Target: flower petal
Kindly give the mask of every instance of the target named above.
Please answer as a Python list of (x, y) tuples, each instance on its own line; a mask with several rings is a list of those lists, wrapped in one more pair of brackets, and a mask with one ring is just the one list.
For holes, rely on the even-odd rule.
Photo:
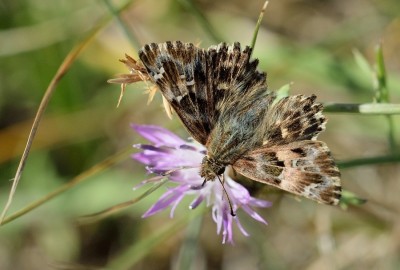
[(171, 208), (170, 214), (170, 218), (173, 218), (175, 210), (178, 205), (185, 195), (183, 192), (180, 197), (176, 199)]
[(160, 197), (158, 201), (152, 206), (151, 206), (149, 210), (145, 212), (142, 216), (144, 218), (148, 217), (157, 213), (163, 210), (167, 207), (172, 204), (177, 200), (180, 200), (182, 195), (188, 188), (187, 186), (180, 186), (170, 189)]
[(131, 189), (136, 190), (142, 186), (148, 183), (154, 183), (158, 182), (166, 176), (156, 176), (151, 178), (150, 178), (142, 181), (138, 184), (133, 187), (133, 188)]
[(254, 198), (255, 197), (250, 197), (250, 200), (248, 204), (252, 206), (264, 208), (270, 207), (272, 206), (272, 202), (260, 199)]
[(222, 243), (224, 244), (227, 242), (233, 244), (233, 240), (232, 225), (232, 217), (225, 208), (223, 214), (223, 239)]
[(170, 131), (161, 127), (152, 125), (142, 125), (132, 124), (131, 126), (135, 131), (148, 140), (158, 146), (162, 145), (174, 147), (178, 147), (183, 144), (186, 144), (186, 142), (176, 135)]
[(204, 196), (201, 194), (193, 201), (192, 202), (189, 207), (190, 209), (194, 209), (204, 200)]
[(254, 219), (260, 222), (266, 224), (264, 225), (268, 225), (267, 221), (263, 218), (256, 212), (250, 207), (247, 205), (242, 205), (242, 209), (250, 216)]
[(184, 169), (177, 171), (173, 172), (170, 177), (170, 180), (175, 182), (188, 184), (192, 186), (192, 188), (201, 186), (204, 180), (200, 177), (199, 172), (199, 168), (187, 168), (189, 169)]
[[(162, 149), (158, 148), (152, 149), (146, 146), (146, 150), (142, 152), (138, 153), (132, 155), (132, 158), (144, 164), (149, 166), (155, 170), (159, 170), (164, 171), (176, 169), (186, 167), (199, 167), (203, 156), (199, 152), (190, 150), (182, 149)], [(197, 173), (198, 176), (198, 170)]]
[(235, 217), (232, 218), (235, 220), (235, 221), (238, 227), (244, 236), (245, 235), (247, 238), (249, 235), (245, 229), (244, 229), (239, 220), (239, 218)]

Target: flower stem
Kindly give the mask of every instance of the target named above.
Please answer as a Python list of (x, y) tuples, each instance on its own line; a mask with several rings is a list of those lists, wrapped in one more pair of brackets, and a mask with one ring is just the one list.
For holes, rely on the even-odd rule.
[(80, 174), (64, 185), (53, 191), (42, 198), (32, 203), (20, 210), (9, 216), (5, 218), (1, 224), (1, 226), (10, 222), (31, 211), (35, 209), (59, 195), (75, 186), (80, 183), (89, 179), (93, 176), (103, 171), (117, 163), (127, 158), (131, 152), (131, 146), (97, 164), (85, 171)]
[(254, 50), (254, 49), (258, 34), (265, 11), (267, 7), (269, 1), (265, 1), (265, 2), (260, 13), (256, 26), (255, 30), (254, 31), (253, 36), (250, 47), (252, 48), (252, 53)]
[(386, 118), (387, 118), (389, 130), (388, 131), (388, 137), (390, 150), (393, 154), (394, 153), (397, 151), (397, 146), (395, 138), (395, 125), (393, 119), (394, 118), (390, 115), (387, 115)]
[(360, 166), (378, 164), (387, 163), (391, 163), (400, 162), (400, 153), (389, 155), (384, 156), (370, 157), (366, 158), (354, 159), (346, 161), (337, 161), (338, 166), (342, 169)]
[(178, 265), (177, 269), (191, 269), (191, 266), (193, 266), (193, 262), (196, 260), (196, 256), (198, 256), (198, 252), (199, 238), (203, 222), (203, 215), (198, 215), (194, 219), (190, 221), (186, 227), (186, 235), (182, 245), (180, 248), (178, 259)]
[(168, 177), (163, 177), (155, 184), (141, 195), (131, 200), (117, 204), (104, 210), (94, 214), (86, 216), (80, 218), (79, 222), (82, 223), (91, 223), (96, 222), (109, 216), (116, 213), (121, 211), (126, 208), (138, 202), (156, 190), (169, 180)]
[(118, 257), (111, 259), (109, 265), (105, 268), (118, 270), (121, 269), (130, 269), (134, 266), (144, 257), (150, 255), (151, 250), (158, 247), (162, 244), (167, 242), (168, 239), (175, 237), (181, 233), (183, 227), (189, 223), (192, 219), (200, 215), (204, 214), (204, 211), (194, 211), (188, 215), (184, 215), (180, 218), (166, 224), (160, 224), (157, 230), (154, 231), (154, 233), (147, 235), (140, 240), (135, 242), (135, 244), (130, 246), (125, 250), (121, 252)]

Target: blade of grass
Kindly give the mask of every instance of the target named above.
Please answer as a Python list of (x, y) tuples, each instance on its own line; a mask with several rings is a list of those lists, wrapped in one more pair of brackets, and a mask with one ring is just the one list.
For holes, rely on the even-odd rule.
[(269, 2), (270, 1), (265, 1), (265, 2), (262, 8), (257, 22), (256, 27), (254, 31), (253, 36), (250, 47), (253, 49), (252, 51), (254, 51), (254, 48), (255, 46), (258, 34), (265, 11)]
[(120, 10), (116, 9), (112, 3), (108, 0), (103, 0), (104, 3), (110, 12), (124, 32), (124, 33), (128, 38), (133, 47), (137, 49), (141, 47), (141, 45), (137, 38), (133, 35), (128, 26), (121, 18), (120, 15)]
[(96, 222), (109, 216), (116, 213), (120, 212), (130, 206), (131, 206), (146, 197), (159, 188), (169, 180), (168, 177), (162, 177), (159, 181), (141, 195), (131, 200), (126, 201), (113, 206), (94, 214), (81, 217), (79, 220), (80, 223), (91, 223)]
[[(376, 56), (375, 77), (376, 75), (375, 82), (375, 88), (376, 94), (375, 99), (377, 103), (386, 103), (390, 102), (389, 91), (387, 85), (387, 77), (383, 54), (382, 43), (380, 43), (376, 48)], [(386, 116), (388, 124), (388, 140), (391, 153), (396, 151), (396, 143), (395, 136), (394, 132), (395, 128), (393, 120), (391, 116)]]
[(70, 189), (78, 184), (83, 182), (87, 180), (91, 177), (109, 168), (115, 164), (127, 158), (131, 152), (131, 146), (97, 164), (75, 177), (70, 181), (42, 198), (30, 204), (22, 209), (7, 217), (3, 221), (1, 225), (2, 226), (35, 209), (59, 195), (64, 192)]
[(203, 216), (198, 216), (191, 220), (187, 227), (186, 231), (185, 240), (180, 248), (178, 261), (177, 265), (177, 269), (187, 270), (191, 269), (195, 269), (194, 264), (195, 260), (196, 260), (198, 241), (200, 234), (203, 220)]
[(375, 77), (376, 81), (375, 84), (375, 88), (376, 94), (375, 99), (377, 103), (388, 103), (389, 101), (389, 94), (387, 86), (387, 78), (386, 71), (384, 63), (384, 59), (383, 55), (382, 44), (380, 43), (376, 48), (376, 56)]
[(40, 122), (50, 99), (58, 84), (61, 79), (66, 73), (69, 68), (78, 56), (88, 44), (94, 35), (88, 38), (73, 49), (66, 57), (53, 78), (48, 87), (42, 99), (33, 122), (28, 138), (26, 145), (14, 178), (9, 197), (0, 217), (0, 225), (3, 224), (3, 220), (10, 206), (18, 184), (22, 174), (28, 156)]
[(360, 69), (363, 73), (370, 78), (372, 78), (373, 70), (366, 58), (361, 54), (359, 50), (355, 49), (353, 49), (353, 55), (356, 63)]
[[(71, 50), (62, 63), (55, 74), (45, 92), (38, 109), (33, 122), (30, 132), (28, 136), (27, 142), (18, 166), (16, 173), (12, 181), (12, 186), (5, 207), (4, 207), (0, 217), (0, 225), (2, 225), (6, 214), (11, 205), (17, 187), (23, 172), (27, 158), (28, 158), (31, 147), (36, 134), (43, 115), (46, 109), (52, 95), (61, 79), (68, 71), (71, 66), (80, 54), (85, 48), (93, 39), (99, 31), (111, 18), (103, 18), (83, 40)], [(128, 1), (126, 4), (122, 5), (118, 12), (119, 12), (128, 7), (132, 2)]]
[(213, 42), (219, 43), (223, 41), (224, 40), (217, 32), (206, 17), (202, 12), (195, 4), (192, 0), (178, 0), (178, 2), (190, 12), (191, 12), (198, 21), (207, 34), (215, 41)]

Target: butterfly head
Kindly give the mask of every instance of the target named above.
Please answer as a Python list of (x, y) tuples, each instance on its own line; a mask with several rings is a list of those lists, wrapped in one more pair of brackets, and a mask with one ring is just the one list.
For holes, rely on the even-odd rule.
[(202, 161), (200, 172), (200, 176), (204, 178), (206, 182), (207, 181), (211, 181), (215, 180), (218, 176), (223, 174), (225, 170), (226, 165), (220, 163), (208, 156), (205, 156)]

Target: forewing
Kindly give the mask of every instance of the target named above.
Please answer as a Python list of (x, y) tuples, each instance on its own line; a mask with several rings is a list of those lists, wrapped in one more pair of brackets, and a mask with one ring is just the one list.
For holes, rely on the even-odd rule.
[(339, 201), (341, 194), (340, 173), (334, 161), (326, 144), (320, 141), (316, 141), (306, 140), (278, 146), (270, 147), (263, 146), (255, 150), (249, 152), (233, 164), (234, 170), (239, 173), (250, 179), (274, 186), (286, 191), (323, 203), (328, 204), (337, 205)]
[(139, 52), (139, 56), (147, 71), (151, 79), (158, 87), (165, 98), (180, 118), (193, 138), (204, 144), (213, 126), (213, 119), (206, 117), (208, 96), (207, 98), (207, 71), (206, 64), (207, 54), (204, 50), (200, 49), (189, 43), (184, 44), (178, 41), (159, 44), (152, 43), (145, 45)]
[(245, 93), (253, 85), (265, 85), (265, 74), (256, 71), (257, 61), (250, 62), (250, 48), (241, 51), (239, 43), (229, 46), (223, 43), (217, 46), (213, 46), (206, 50), (197, 47), (190, 43), (183, 43), (178, 41), (158, 44), (153, 43), (144, 46), (138, 54), (151, 79), (159, 88), (165, 98), (173, 108), (189, 132), (196, 140), (205, 145), (210, 134), (218, 120), (223, 102), (228, 95)]
[(231, 164), (238, 159), (241, 155), (257, 146), (261, 145), (265, 128), (265, 113), (267, 108), (271, 104), (275, 97), (273, 93), (267, 91), (266, 78), (266, 74), (257, 70), (258, 59), (250, 60), (251, 49), (247, 47), (241, 52), (238, 42), (229, 47), (222, 43), (218, 46), (215, 46), (208, 49), (209, 57), (209, 66), (214, 70), (210, 86), (214, 91), (226, 93), (215, 104), (216, 113), (215, 114), (216, 120), (215, 125), (207, 141), (208, 156), (223, 164)]
[(308, 140), (316, 140), (319, 133), (325, 129), (326, 119), (322, 114), (322, 104), (315, 102), (316, 96), (295, 95), (286, 97), (280, 100), (268, 108), (266, 115), (266, 125), (264, 137), (264, 144), (270, 146), (287, 144), (295, 141)]

